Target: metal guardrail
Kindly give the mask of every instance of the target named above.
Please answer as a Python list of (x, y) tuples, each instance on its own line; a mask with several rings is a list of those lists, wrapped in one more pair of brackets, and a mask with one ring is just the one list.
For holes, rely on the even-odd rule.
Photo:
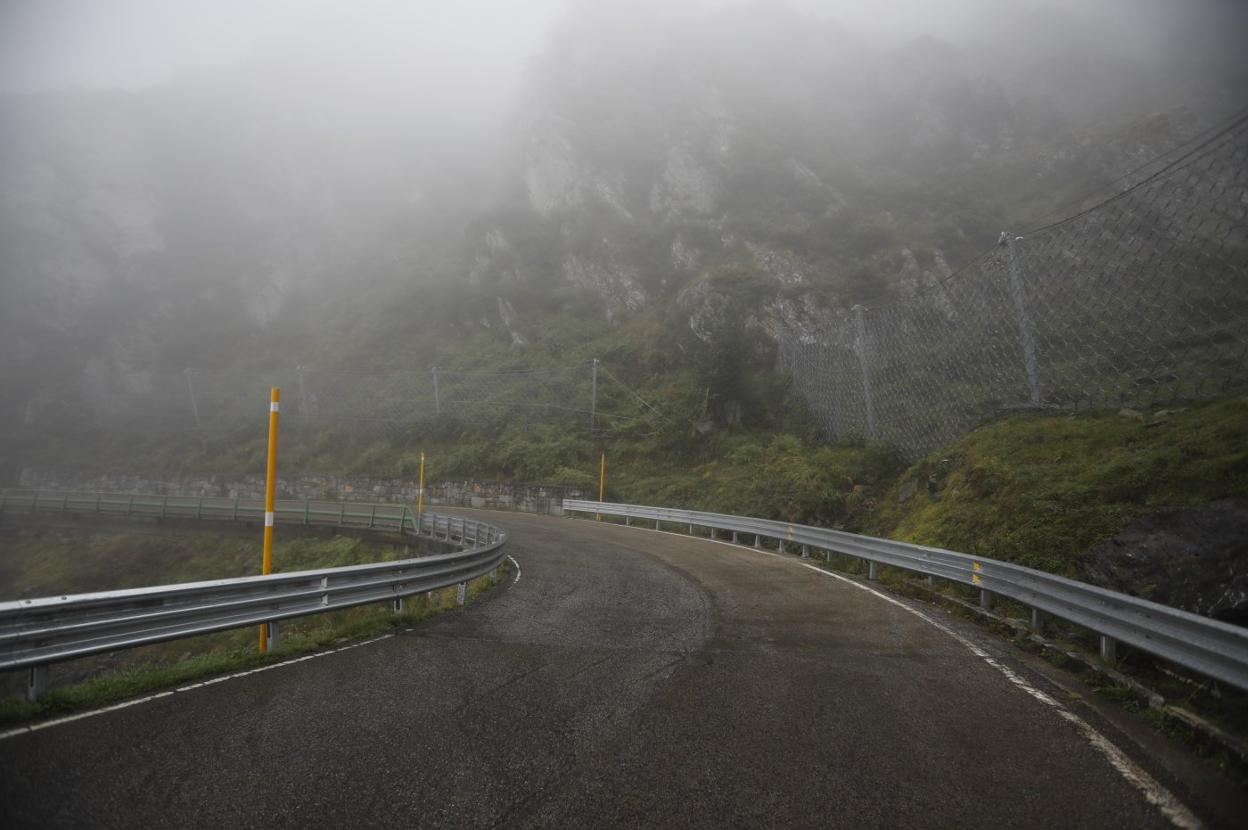
[[(322, 501), (283, 502), (277, 504), (275, 523), (392, 530), (402, 538), (436, 538), (464, 548), (457, 552), (381, 563), (153, 587), (0, 602), (0, 670), (31, 668), (28, 696), (37, 696), (46, 684), (46, 668), (50, 663), (173, 639), (258, 624), (270, 624), (276, 635), (276, 621), (387, 600), (399, 611), (406, 596), (464, 583), (498, 569), (504, 557), (505, 531), (488, 523), (455, 516), (427, 513), (418, 517), (404, 506)], [(0, 494), (0, 514), (83, 513), (129, 517), (213, 519), (262, 523), (263, 503), (243, 500), (71, 493), (4, 492)]]
[(565, 499), (564, 511), (624, 517), (629, 525), (634, 520), (654, 521), (656, 530), (662, 522), (708, 528), (732, 533), (733, 542), (742, 534), (753, 537), (755, 548), (765, 539), (776, 540), (782, 552), (786, 543), (800, 545), (805, 556), (813, 549), (854, 556), (870, 562), (870, 578), (878, 577), (878, 565), (887, 565), (971, 586), (981, 590), (981, 605), (989, 605), (993, 595), (1005, 596), (1033, 608), (1033, 628), (1041, 626), (1043, 613), (1083, 626), (1101, 637), (1101, 656), (1112, 660), (1116, 641), (1248, 691), (1248, 630), (1149, 601), (1014, 564), (941, 549), (798, 524), (688, 510)]

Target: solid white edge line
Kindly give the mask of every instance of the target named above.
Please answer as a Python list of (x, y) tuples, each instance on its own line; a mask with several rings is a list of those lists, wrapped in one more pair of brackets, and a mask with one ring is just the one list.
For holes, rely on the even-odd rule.
[[(1033, 686), (1015, 672), (995, 659), (985, 651), (954, 630), (917, 609), (869, 586), (791, 556), (784, 557), (805, 568), (865, 591), (914, 615), (951, 637), (1007, 678), (1013, 685), (1054, 710), (1056, 714), (1075, 727), (1091, 745), (1101, 753), (1118, 773), (1177, 827), (1183, 830), (1198, 830), (1205, 826), (1183, 803), (1107, 738), (1083, 719), (1049, 695)], [(635, 526), (613, 525), (619, 527), (675, 536), (682, 538), (725, 545), (740, 550), (776, 557), (782, 554), (724, 540), (696, 537), (685, 534)]]
[(227, 674), (138, 698), (96, 709), (13, 729), (0, 734), (0, 740), (91, 717), (149, 702), (176, 694), (192, 691), (199, 688), (322, 657), (382, 641), (391, 638), (395, 634), (386, 634), (381, 636), (338, 648), (330, 649), (306, 655), (244, 671)]
[[(395, 634), (387, 634), (379, 637), (341, 647), (305, 655), (280, 662), (241, 672), (226, 674), (158, 693), (92, 710), (13, 729), (0, 733), (1, 740), (86, 718), (149, 702), (178, 693), (182, 693), (218, 683), (318, 658), (367, 645), (391, 638)], [(516, 568), (516, 574), (513, 584), (518, 583), (520, 579), (520, 565), (514, 557), (507, 555)], [(413, 628), (406, 628), (405, 632), (411, 632)]]

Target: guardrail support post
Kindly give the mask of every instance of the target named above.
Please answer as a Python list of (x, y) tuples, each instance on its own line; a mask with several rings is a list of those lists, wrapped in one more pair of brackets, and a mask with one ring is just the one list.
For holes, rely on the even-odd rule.
[(392, 599), (391, 608), (393, 613), (398, 614), (403, 613), (405, 609), (405, 597), (399, 596)]
[(739, 542), (738, 537), (738, 531), (732, 531), (732, 536), (731, 540), (733, 544), (737, 544)]
[(1107, 662), (1114, 662), (1118, 659), (1116, 649), (1117, 641), (1106, 635), (1099, 635), (1099, 651), (1101, 659)]
[(757, 534), (755, 534), (754, 547), (756, 549), (761, 549), (761, 537)]
[(625, 517), (625, 523), (626, 527), (630, 527), (631, 525), (631, 516), (630, 516), (626, 514)]
[(660, 529), (660, 520), (656, 519), (655, 522), (655, 529), (656, 531)]
[(993, 592), (985, 589), (980, 590), (979, 604), (982, 609), (986, 610), (990, 610), (992, 606), (994, 597)]
[(926, 582), (929, 587), (934, 587), (935, 583), (935, 577), (930, 574), (926, 576)]
[(28, 673), (28, 679), (26, 693), (26, 699), (30, 702), (35, 702), (46, 693), (48, 685), (49, 667), (45, 664), (30, 667)]
[[(689, 525), (689, 535), (694, 535), (694, 526), (692, 522), (690, 522)], [(713, 535), (713, 530), (712, 533)]]
[(280, 645), (280, 624), (277, 622), (266, 623), (267, 631), (267, 646), (270, 650), (277, 649)]
[(875, 561), (870, 561), (868, 564), (868, 580), (879, 580), (879, 563)]
[(465, 604), (466, 598), (466, 588), (467, 586), (465, 582), (460, 582), (457, 587), (457, 604), (461, 606)]
[(809, 559), (809, 553), (808, 546), (803, 544), (801, 548), (801, 559)]

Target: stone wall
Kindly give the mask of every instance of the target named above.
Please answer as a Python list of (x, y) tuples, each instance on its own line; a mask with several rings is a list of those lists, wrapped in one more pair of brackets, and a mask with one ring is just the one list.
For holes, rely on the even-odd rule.
[[(263, 498), (264, 478), (257, 476), (188, 476), (166, 477), (121, 474), (107, 475), (83, 475), (74, 471), (26, 468), (21, 472), (20, 487), (27, 489), (125, 493), (180, 496), (207, 496), (252, 499)], [(426, 483), (425, 506), (451, 506), (511, 510), (562, 515), (563, 498), (592, 499), (596, 495), (586, 488), (499, 481), (459, 480)], [(276, 496), (280, 499), (334, 499), (415, 504), (418, 494), (418, 480), (409, 478), (376, 478), (307, 475), (278, 478)]]

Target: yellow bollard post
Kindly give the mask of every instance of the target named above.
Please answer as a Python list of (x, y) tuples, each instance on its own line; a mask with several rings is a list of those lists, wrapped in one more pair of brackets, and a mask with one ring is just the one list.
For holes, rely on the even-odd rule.
[[(600, 504), (603, 500), (605, 491), (605, 451), (600, 454), (600, 472), (599, 491), (598, 500)], [(601, 520), (601, 514), (596, 514), (596, 520)]]
[[(264, 517), (262, 574), (267, 575), (271, 573), (272, 565), (272, 548), (274, 524), (274, 511), (276, 476), (276, 461), (280, 403), (280, 389), (274, 386), (271, 390), (269, 413), (269, 428)], [(268, 651), (268, 638), (267, 623), (261, 623), (259, 635), (259, 649), (262, 654)]]

